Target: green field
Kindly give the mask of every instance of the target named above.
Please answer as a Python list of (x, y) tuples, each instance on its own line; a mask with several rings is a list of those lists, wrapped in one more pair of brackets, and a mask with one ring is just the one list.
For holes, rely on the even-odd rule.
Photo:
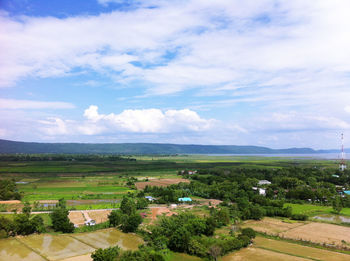
[[(333, 208), (330, 206), (320, 206), (308, 204), (295, 204), (287, 203), (286, 202), (285, 207), (289, 206), (292, 207), (293, 211), (293, 214), (305, 214), (310, 217), (314, 216), (318, 214), (334, 214), (333, 212)], [(340, 213), (342, 215), (350, 216), (350, 208), (343, 208)]]

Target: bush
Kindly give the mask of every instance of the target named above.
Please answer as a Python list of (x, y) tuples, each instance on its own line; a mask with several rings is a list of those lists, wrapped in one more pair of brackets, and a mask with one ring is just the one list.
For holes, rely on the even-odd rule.
[(256, 234), (256, 232), (251, 228), (244, 228), (243, 230), (242, 228), (241, 234), (246, 236), (250, 238), (251, 239), (255, 238)]
[(113, 247), (111, 247), (104, 249), (98, 249), (94, 252), (91, 255), (91, 259), (92, 257), (93, 261), (114, 261), (118, 257), (120, 250), (121, 249), (117, 246)]
[(308, 218), (308, 216), (304, 214), (293, 214), (291, 217), (291, 219), (295, 220), (306, 221)]

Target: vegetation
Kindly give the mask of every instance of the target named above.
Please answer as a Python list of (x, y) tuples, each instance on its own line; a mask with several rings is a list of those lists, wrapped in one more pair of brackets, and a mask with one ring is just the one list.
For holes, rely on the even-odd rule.
[(20, 200), (21, 198), (21, 194), (19, 193), (14, 180), (7, 179), (1, 180), (0, 178), (0, 200), (9, 200), (13, 199), (16, 200)]
[(140, 207), (139, 203), (141, 199), (137, 199), (137, 203), (136, 204), (134, 198), (130, 197), (124, 197), (121, 203), (120, 210), (113, 210), (108, 217), (110, 225), (116, 227), (120, 227), (120, 229), (124, 232), (128, 233), (129, 232), (135, 232), (140, 224), (142, 223), (142, 217), (137, 213), (136, 212), (137, 207)]
[(55, 231), (60, 231), (64, 233), (72, 233), (74, 230), (74, 224), (70, 222), (69, 218), (68, 217), (69, 212), (66, 208), (66, 204), (64, 199), (60, 199), (59, 202), (58, 206), (55, 208), (51, 214), (52, 226)]

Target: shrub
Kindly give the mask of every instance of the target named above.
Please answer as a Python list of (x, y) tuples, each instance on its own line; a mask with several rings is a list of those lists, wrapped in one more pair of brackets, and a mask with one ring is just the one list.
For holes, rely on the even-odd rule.
[(251, 239), (255, 238), (256, 234), (256, 232), (251, 228), (244, 228), (243, 230), (242, 228), (241, 234), (246, 236), (250, 238)]
[(308, 216), (304, 214), (293, 214), (291, 217), (291, 219), (295, 220), (306, 221), (308, 218)]
[(111, 247), (104, 249), (98, 249), (94, 252), (91, 255), (91, 259), (92, 257), (93, 261), (114, 261), (118, 257), (120, 250), (121, 249), (117, 246), (113, 247)]

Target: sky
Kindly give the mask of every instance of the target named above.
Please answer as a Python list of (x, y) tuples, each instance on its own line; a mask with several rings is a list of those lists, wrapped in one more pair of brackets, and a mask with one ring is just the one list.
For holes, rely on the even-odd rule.
[(345, 146), (350, 148), (350, 0), (291, 1), (267, 0), (142, 0), (0, 0), (0, 139), (42, 142), (82, 142), (105, 143), (140, 142), (190, 144), (254, 145), (275, 148), (306, 147), (317, 149), (340, 149), (340, 136), (343, 132)]

